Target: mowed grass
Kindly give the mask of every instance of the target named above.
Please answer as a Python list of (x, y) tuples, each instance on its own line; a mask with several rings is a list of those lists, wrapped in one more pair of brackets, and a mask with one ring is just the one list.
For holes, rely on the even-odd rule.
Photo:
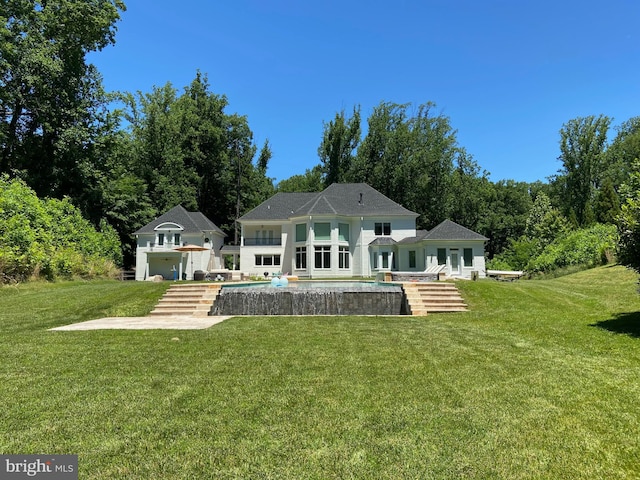
[(459, 282), (471, 312), (414, 317), (238, 317), (201, 331), (110, 331), (50, 332), (47, 328), (102, 316), (143, 314), (149, 311), (166, 286), (143, 283), (96, 282), (8, 287), (0, 290), (0, 452), (5, 453), (79, 453), (80, 479), (171, 479), (280, 478), (329, 479), (368, 478), (629, 479), (640, 478), (640, 304), (635, 275), (620, 267), (604, 267), (548, 281)]

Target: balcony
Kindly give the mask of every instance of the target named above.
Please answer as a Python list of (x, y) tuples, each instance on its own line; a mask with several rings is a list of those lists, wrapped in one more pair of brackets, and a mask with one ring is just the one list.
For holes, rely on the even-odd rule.
[(273, 238), (251, 237), (245, 237), (243, 240), (243, 246), (282, 246), (282, 238)]
[(166, 242), (161, 245), (153, 242), (147, 242), (147, 247), (149, 251), (169, 251), (173, 250), (178, 247), (182, 246), (182, 243), (179, 243), (175, 244), (172, 242)]

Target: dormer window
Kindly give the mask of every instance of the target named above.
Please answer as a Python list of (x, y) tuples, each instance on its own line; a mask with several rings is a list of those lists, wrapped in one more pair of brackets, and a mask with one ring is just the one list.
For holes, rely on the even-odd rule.
[(374, 226), (374, 232), (376, 236), (390, 236), (391, 234), (391, 224), (388, 222), (376, 222)]
[(164, 246), (165, 242), (170, 245), (172, 244), (179, 247), (181, 240), (181, 233), (185, 228), (174, 222), (164, 222), (153, 228), (156, 232), (157, 244), (159, 246)]

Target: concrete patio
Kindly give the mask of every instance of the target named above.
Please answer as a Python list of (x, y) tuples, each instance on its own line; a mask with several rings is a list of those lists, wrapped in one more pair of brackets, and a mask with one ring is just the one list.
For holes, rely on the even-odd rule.
[(211, 316), (203, 317), (181, 316), (167, 316), (165, 317), (156, 316), (152, 317), (111, 317), (87, 321), (49, 329), (53, 331), (76, 331), (89, 330), (112, 329), (134, 330), (157, 329), (192, 330), (195, 329), (205, 329), (232, 317), (226, 316)]

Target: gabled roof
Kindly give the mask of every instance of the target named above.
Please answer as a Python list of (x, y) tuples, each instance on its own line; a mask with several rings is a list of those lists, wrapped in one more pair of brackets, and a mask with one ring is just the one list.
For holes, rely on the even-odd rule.
[(390, 237), (378, 237), (368, 244), (371, 246), (385, 246), (394, 245), (399, 242), (397, 242)]
[(485, 241), (489, 239), (475, 232), (452, 221), (447, 219), (426, 233), (422, 239), (423, 240), (480, 240)]
[(311, 193), (278, 193), (241, 217), (239, 221), (254, 220), (286, 220), (293, 217), (313, 215), (364, 216), (412, 216), (417, 217), (418, 215), (395, 202), (365, 183), (352, 183), (350, 184), (333, 184), (321, 192)]
[(225, 236), (221, 229), (218, 227), (201, 212), (188, 212), (183, 206), (179, 205), (174, 207), (154, 220), (138, 230), (133, 234), (143, 234), (154, 233), (154, 229), (160, 225), (168, 222), (177, 224), (183, 227), (182, 233), (190, 233), (213, 232)]

